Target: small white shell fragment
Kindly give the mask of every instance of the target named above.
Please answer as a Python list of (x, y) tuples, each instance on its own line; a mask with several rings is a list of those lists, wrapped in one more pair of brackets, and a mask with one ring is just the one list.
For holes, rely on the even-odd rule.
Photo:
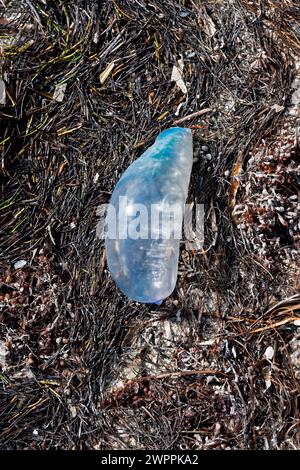
[(172, 70), (171, 79), (172, 83), (174, 81), (178, 87), (182, 92), (183, 94), (187, 94), (187, 88), (184, 82), (183, 77), (183, 72), (184, 64), (182, 59), (181, 58), (178, 62), (178, 67), (174, 65)]
[(272, 359), (274, 356), (274, 348), (272, 346), (268, 346), (265, 351), (264, 355), (267, 360), (272, 360)]
[(3, 370), (7, 369), (6, 368), (6, 357), (9, 353), (9, 351), (4, 341), (0, 341), (0, 365)]
[(65, 84), (60, 84), (56, 85), (53, 95), (53, 100), (57, 101), (58, 102), (62, 102), (64, 98), (65, 94), (66, 86), (67, 88), (67, 83), (63, 83)]
[(70, 411), (72, 418), (75, 418), (77, 415), (77, 411), (75, 406), (73, 405), (70, 406)]
[(18, 261), (14, 263), (14, 269), (20, 269), (24, 267), (27, 263), (27, 261), (25, 260), (18, 260)]
[(5, 105), (6, 103), (6, 88), (5, 83), (1, 78), (0, 80), (0, 103), (1, 105)]
[(265, 382), (266, 386), (266, 390), (268, 390), (272, 384), (271, 380), (270, 379), (266, 379)]
[(270, 108), (273, 109), (274, 109), (276, 113), (278, 113), (282, 111), (283, 109), (284, 111), (284, 106), (276, 104), (275, 104)]

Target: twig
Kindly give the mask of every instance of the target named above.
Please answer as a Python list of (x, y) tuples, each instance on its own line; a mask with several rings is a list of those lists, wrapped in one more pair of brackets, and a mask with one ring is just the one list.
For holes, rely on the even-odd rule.
[(188, 120), (195, 118), (199, 116), (207, 113), (211, 111), (211, 108), (206, 108), (188, 115), (179, 119), (174, 121), (174, 124), (180, 124)]
[(230, 375), (225, 373), (221, 371), (210, 369), (203, 369), (201, 370), (187, 370), (174, 372), (164, 373), (157, 375), (155, 375), (139, 377), (136, 381), (155, 380), (160, 380), (166, 378), (172, 377), (172, 378), (176, 377), (180, 377), (192, 375), (220, 375), (226, 377), (230, 377)]

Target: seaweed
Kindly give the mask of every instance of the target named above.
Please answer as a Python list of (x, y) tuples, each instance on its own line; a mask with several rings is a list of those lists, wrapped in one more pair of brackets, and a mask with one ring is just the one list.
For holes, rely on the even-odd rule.
[[(1, 217), (0, 340), (0, 447), (7, 449), (108, 449), (299, 449), (299, 329), (300, 309), (299, 286), (299, 106), (294, 91), (299, 79), (300, 9), (297, 1), (199, 0), (79, 0), (75, 1), (15, 0), (0, 3), (0, 87)], [(106, 204), (121, 173), (150, 145), (161, 130), (177, 124), (193, 129), (195, 159), (188, 202), (205, 204), (205, 234), (203, 250), (187, 250), (182, 243), (177, 289), (160, 307), (129, 302), (116, 288), (107, 271), (104, 244), (96, 235), (100, 204)], [(181, 84), (171, 78), (175, 66)]]

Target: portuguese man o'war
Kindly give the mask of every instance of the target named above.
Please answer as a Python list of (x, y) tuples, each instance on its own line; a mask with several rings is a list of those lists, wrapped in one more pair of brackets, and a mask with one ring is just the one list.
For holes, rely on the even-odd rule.
[(166, 130), (159, 134), (153, 145), (146, 150), (140, 157), (129, 166), (118, 182), (112, 194), (108, 207), (105, 230), (105, 241), (108, 267), (115, 282), (122, 292), (130, 299), (145, 303), (160, 303), (172, 293), (176, 284), (178, 269), (179, 247), (181, 236), (185, 204), (187, 196), (193, 160), (192, 133), (190, 129), (175, 127)]

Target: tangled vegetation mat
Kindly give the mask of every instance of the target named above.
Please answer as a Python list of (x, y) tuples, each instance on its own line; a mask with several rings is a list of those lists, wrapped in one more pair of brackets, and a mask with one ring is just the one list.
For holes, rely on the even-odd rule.
[[(299, 449), (300, 311), (300, 254), (299, 92), (300, 7), (297, 0), (209, 0), (24, 0), (14, 1), (0, 0), (0, 165), (1, 169), (0, 398), (0, 445), (2, 449), (289, 449)], [(107, 202), (121, 173), (149, 146), (160, 131), (175, 124), (192, 128), (194, 136), (194, 162), (189, 202), (205, 204), (205, 237), (203, 249), (189, 250), (182, 244), (177, 289), (160, 307), (129, 302), (116, 288), (107, 269), (103, 240), (97, 238), (98, 206)]]

